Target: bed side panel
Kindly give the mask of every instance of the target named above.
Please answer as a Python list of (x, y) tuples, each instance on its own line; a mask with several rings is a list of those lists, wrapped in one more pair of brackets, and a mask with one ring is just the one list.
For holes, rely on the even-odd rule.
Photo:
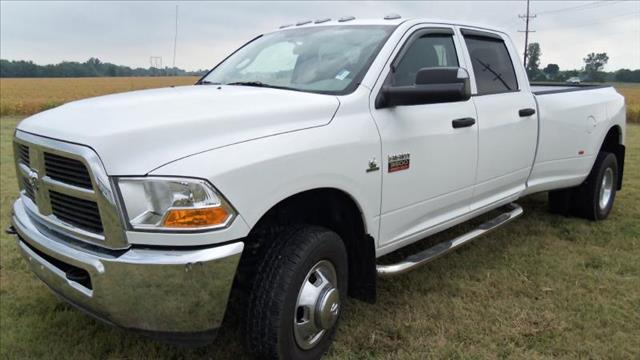
[(528, 182), (528, 193), (578, 185), (587, 177), (606, 133), (613, 125), (611, 117), (608, 112), (620, 106), (618, 100), (622, 97), (609, 87), (577, 91), (563, 92), (537, 95), (540, 127), (538, 151), (532, 172)]

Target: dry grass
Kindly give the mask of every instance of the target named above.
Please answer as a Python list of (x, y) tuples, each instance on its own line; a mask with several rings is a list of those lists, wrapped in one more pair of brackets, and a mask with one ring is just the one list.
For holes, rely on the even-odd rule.
[[(546, 211), (546, 196), (541, 194), (522, 199), (525, 215), (513, 223), (425, 267), (398, 278), (380, 281), (378, 302), (374, 305), (353, 301), (349, 303), (334, 346), (326, 358), (331, 359), (449, 359), (453, 358), (496, 359), (593, 358), (638, 359), (640, 355), (640, 204), (640, 126), (629, 125), (627, 137), (627, 154), (624, 189), (618, 194), (613, 212), (608, 220), (598, 223), (552, 215)], [(225, 322), (218, 339), (211, 346), (195, 349), (176, 348), (99, 323), (60, 301), (31, 273), (18, 253), (14, 239), (2, 232), (0, 238), (0, 359), (44, 358), (103, 359), (242, 359), (247, 357), (241, 346), (242, 332), (233, 320)], [(1, 199), (0, 226), (3, 230), (9, 223), (10, 206), (17, 193), (10, 138), (19, 118), (1, 118), (0, 169)], [(445, 232), (441, 237), (451, 237), (459, 228)]]
[(614, 84), (616, 88), (625, 98), (627, 110), (627, 123), (636, 123), (640, 124), (640, 84), (635, 83), (631, 84), (623, 83)]
[(198, 77), (99, 77), (96, 78), (0, 78), (0, 116), (15, 115), (30, 115), (74, 100), (113, 93), (143, 89), (164, 87), (176, 85), (186, 85), (195, 83)]

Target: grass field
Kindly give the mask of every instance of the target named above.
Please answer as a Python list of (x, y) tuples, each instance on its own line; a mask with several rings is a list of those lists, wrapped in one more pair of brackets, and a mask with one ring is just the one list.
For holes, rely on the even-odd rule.
[(637, 83), (631, 84), (616, 83), (614, 85), (619, 92), (625, 97), (626, 106), (627, 110), (627, 122), (640, 124), (640, 84)]
[(96, 78), (0, 78), (0, 116), (15, 115), (28, 115), (57, 106), (67, 102), (79, 99), (107, 94), (142, 89), (164, 87), (176, 85), (187, 85), (195, 83), (198, 78), (194, 77), (100, 77)]
[[(525, 214), (513, 223), (455, 252), (405, 276), (378, 282), (379, 299), (375, 306), (354, 301), (348, 304), (336, 341), (329, 354), (328, 359), (359, 358), (403, 359), (442, 358), (507, 358), (526, 359), (549, 358), (640, 359), (640, 126), (630, 124), (627, 135), (627, 154), (624, 188), (618, 195), (613, 212), (607, 221), (597, 223), (547, 214), (545, 193), (521, 200)], [(104, 325), (73, 309), (59, 300), (30, 272), (18, 253), (14, 239), (3, 232), (0, 236), (0, 359), (42, 358), (140, 358), (157, 359), (206, 358), (239, 359), (247, 357), (241, 346), (241, 332), (233, 318), (225, 322), (219, 338), (210, 346), (196, 349), (177, 348)], [(10, 139), (19, 117), (1, 117), (0, 122), (0, 225), (3, 230), (9, 225), (10, 206), (17, 193)], [(444, 238), (462, 230), (458, 227), (439, 236)]]

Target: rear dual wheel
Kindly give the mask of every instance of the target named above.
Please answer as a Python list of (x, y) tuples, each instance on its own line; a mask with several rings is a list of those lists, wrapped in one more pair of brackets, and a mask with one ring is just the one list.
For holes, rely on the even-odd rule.
[(607, 218), (611, 211), (613, 206), (616, 194), (619, 173), (617, 159), (614, 154), (606, 152), (600, 152), (597, 157), (593, 167), (586, 180), (580, 186), (576, 188), (556, 190), (549, 192), (549, 205), (552, 212), (566, 215), (573, 214), (591, 220), (603, 220)]

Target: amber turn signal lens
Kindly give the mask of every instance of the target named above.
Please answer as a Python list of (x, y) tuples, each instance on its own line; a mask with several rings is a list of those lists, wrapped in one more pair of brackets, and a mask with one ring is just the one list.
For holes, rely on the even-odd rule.
[(228, 219), (230, 214), (222, 207), (209, 207), (211, 208), (193, 209), (175, 209), (169, 210), (164, 220), (163, 226), (170, 228), (194, 228), (207, 227), (224, 224)]

